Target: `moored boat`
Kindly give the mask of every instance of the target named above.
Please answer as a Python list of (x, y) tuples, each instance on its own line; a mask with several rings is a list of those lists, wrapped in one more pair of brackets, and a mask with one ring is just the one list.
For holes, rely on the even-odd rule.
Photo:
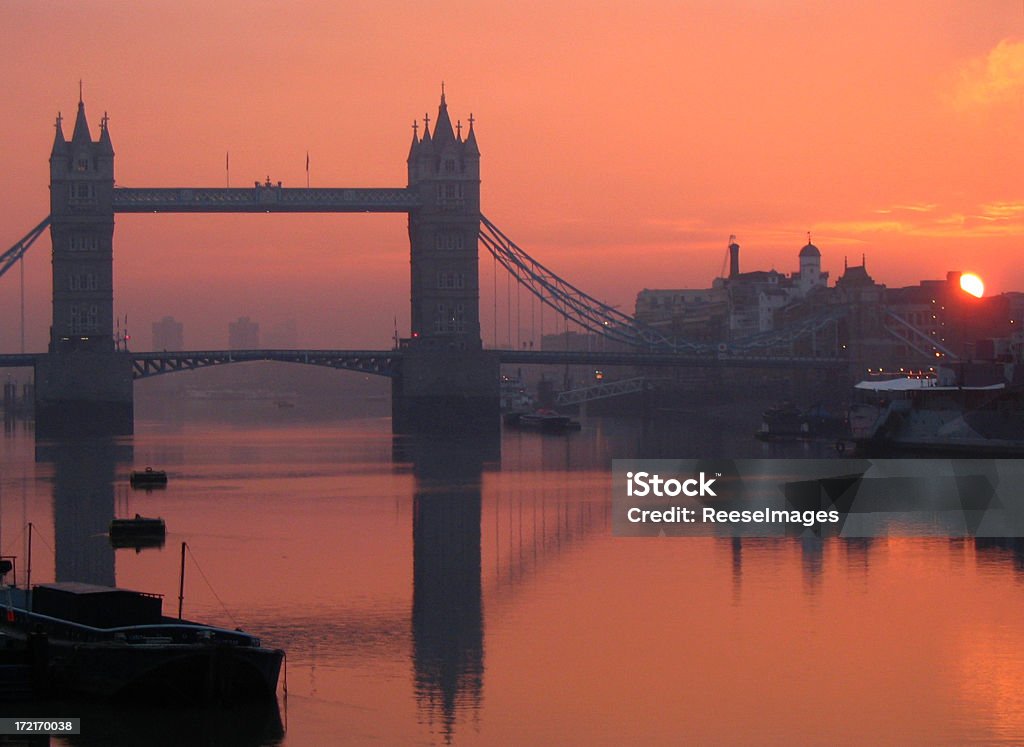
[(168, 702), (230, 703), (274, 697), (284, 651), (262, 647), (257, 636), (162, 615), (162, 596), (124, 589), (80, 583), (66, 582), (36, 585), (30, 593), (23, 589), (5, 586), (0, 594), (4, 614), (0, 615), (0, 634), (10, 658), (19, 656), (30, 669), (33, 696), (83, 697), (163, 703)]
[(161, 547), (165, 543), (166, 529), (164, 519), (158, 518), (143, 517), (136, 513), (135, 518), (123, 519), (112, 519), (109, 530), (109, 538), (112, 546), (116, 548), (125, 548), (129, 547), (140, 549), (147, 547)]
[(941, 368), (933, 375), (862, 381), (855, 386), (855, 401), (848, 414), (853, 441), (861, 450), (872, 452), (906, 451), (989, 456), (1024, 455), (1024, 386), (1011, 363), (1003, 369), (981, 364), (964, 364), (954, 368)]
[(507, 413), (503, 421), (509, 426), (551, 433), (561, 433), (580, 430), (582, 425), (578, 421), (549, 409), (539, 409), (532, 412), (522, 413)]
[(130, 485), (134, 488), (144, 488), (163, 487), (167, 485), (168, 479), (166, 471), (162, 470), (155, 470), (151, 467), (147, 467), (143, 470), (132, 471), (130, 474)]

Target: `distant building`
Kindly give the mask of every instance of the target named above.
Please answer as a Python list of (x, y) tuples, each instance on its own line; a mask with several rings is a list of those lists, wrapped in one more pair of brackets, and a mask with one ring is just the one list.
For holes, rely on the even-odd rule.
[(821, 271), (821, 252), (810, 241), (798, 251), (799, 269), (788, 276), (775, 270), (740, 272), (739, 245), (731, 238), (729, 246), (729, 277), (715, 279), (710, 289), (644, 289), (637, 296), (635, 315), (637, 319), (663, 332), (667, 336), (702, 342), (743, 338), (775, 329), (778, 325), (776, 318), (782, 311), (802, 302), (806, 314), (808, 307), (821, 306), (827, 291), (829, 274)]
[(866, 367), (894, 370), (902, 366), (933, 366), (947, 359), (993, 358), (1012, 339), (1024, 340), (1024, 292), (974, 298), (960, 288), (961, 272), (950, 271), (943, 280), (921, 280), (917, 285), (890, 289), (869, 276), (863, 255), (861, 265), (852, 266), (844, 261), (843, 273), (830, 289), (828, 273), (821, 270), (821, 251), (809, 241), (799, 252), (799, 269), (788, 276), (773, 269), (739, 272), (739, 245), (729, 240), (729, 276), (716, 278), (709, 289), (644, 289), (637, 294), (635, 318), (673, 339), (697, 343), (750, 344), (778, 354), (818, 356), (839, 356), (863, 363)]
[[(925, 280), (914, 286), (887, 290), (885, 302), (888, 312), (902, 321), (895, 328), (907, 342), (908, 353), (912, 350), (933, 356), (936, 351), (948, 350), (959, 356), (973, 357), (978, 340), (996, 338), (1007, 338), (1017, 332), (1015, 316), (1021, 314), (1020, 301), (1011, 294), (1004, 294), (976, 299), (962, 290), (960, 285), (961, 271), (949, 271), (945, 280)], [(938, 346), (922, 345), (922, 339)], [(917, 331), (910, 334), (911, 325)]]
[(264, 347), (271, 349), (294, 349), (298, 348), (298, 341), (297, 326), (294, 319), (289, 319), (273, 327), (266, 332), (264, 340)]
[(259, 340), (259, 324), (251, 320), (247, 315), (239, 318), (237, 321), (229, 323), (228, 328), (228, 343), (229, 349), (236, 350), (243, 350), (256, 349), (260, 347)]
[(635, 313), (637, 320), (659, 331), (667, 337), (677, 337), (695, 341), (703, 341), (723, 339), (728, 307), (728, 298), (724, 283), (719, 280), (709, 289), (684, 289), (672, 290), (644, 289), (637, 295)]
[(183, 324), (170, 316), (165, 316), (161, 321), (152, 323), (152, 349), (156, 351), (179, 351), (184, 350), (183, 331)]

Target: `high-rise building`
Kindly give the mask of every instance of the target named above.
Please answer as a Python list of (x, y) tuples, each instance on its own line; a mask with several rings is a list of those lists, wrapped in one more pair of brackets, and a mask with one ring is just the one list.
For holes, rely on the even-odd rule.
[(152, 349), (156, 351), (177, 351), (184, 350), (183, 333), (183, 324), (170, 316), (165, 316), (161, 321), (152, 323)]
[(259, 348), (259, 324), (253, 321), (247, 316), (242, 316), (237, 321), (229, 323), (228, 328), (228, 340), (229, 348), (233, 350), (246, 350)]

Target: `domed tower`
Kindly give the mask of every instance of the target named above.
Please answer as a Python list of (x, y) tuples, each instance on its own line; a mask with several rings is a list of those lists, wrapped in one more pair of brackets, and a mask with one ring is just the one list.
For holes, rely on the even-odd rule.
[(808, 243), (799, 251), (799, 287), (802, 296), (815, 287), (822, 284), (821, 261), (821, 254), (819, 249), (811, 243), (810, 234), (808, 234)]

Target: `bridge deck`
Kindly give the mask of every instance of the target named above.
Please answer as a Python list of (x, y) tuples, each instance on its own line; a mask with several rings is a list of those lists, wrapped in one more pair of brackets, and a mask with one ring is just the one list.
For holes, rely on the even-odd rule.
[(0, 367), (34, 367), (36, 360), (40, 354), (0, 354)]
[(114, 189), (113, 208), (115, 213), (226, 213), (281, 212), (307, 213), (312, 212), (406, 212), (419, 206), (415, 192), (404, 188), (287, 188), (274, 185), (256, 185), (250, 188), (131, 188), (119, 187)]
[[(123, 353), (132, 357), (135, 378), (144, 378), (161, 374), (238, 362), (259, 361), (273, 361), (299, 363), (351, 370), (386, 376), (395, 376), (403, 352), (399, 350), (224, 350), (135, 352)], [(852, 363), (846, 359), (799, 357), (731, 357), (691, 356), (662, 353), (494, 350), (501, 364), (573, 365), (659, 367), (768, 368), (797, 368), (839, 370), (847, 368)], [(0, 354), (0, 367), (33, 367), (40, 354)]]
[(370, 373), (389, 377), (397, 374), (396, 361), (402, 356), (398, 350), (281, 350), (259, 349), (247, 350), (169, 351), (141, 353), (130, 353), (133, 361), (133, 378), (138, 379), (168, 373), (231, 363), (258, 361), (272, 361), (307, 364)]
[(605, 366), (679, 367), (740, 368), (785, 368), (844, 369), (850, 365), (851, 360), (838, 358), (806, 357), (711, 355), (690, 355), (671, 353), (637, 352), (540, 351), (498, 350), (500, 362), (504, 364), (569, 364)]

